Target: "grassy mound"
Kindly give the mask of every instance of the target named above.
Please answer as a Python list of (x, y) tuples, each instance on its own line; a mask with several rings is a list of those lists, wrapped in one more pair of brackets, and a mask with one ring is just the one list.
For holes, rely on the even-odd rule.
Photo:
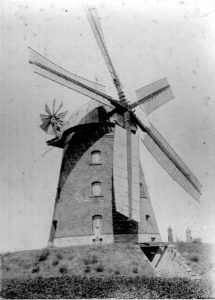
[(19, 277), (26, 278), (34, 278), (40, 276), (44, 277), (68, 275), (71, 276), (101, 276), (124, 275), (133, 276), (140, 275), (149, 277), (150, 276), (154, 276), (154, 270), (148, 262), (142, 255), (135, 250), (135, 246), (131, 244), (111, 244), (113, 245), (95, 246), (84, 246), (60, 248), (52, 248), (30, 251), (17, 252), (4, 254), (1, 258), (2, 262), (2, 278), (9, 278)]
[(214, 245), (201, 243), (202, 242), (191, 242), (193, 243), (177, 242), (179, 243), (175, 243), (175, 245), (178, 250), (185, 259), (187, 265), (189, 265), (194, 272), (202, 276), (209, 273), (214, 269), (215, 259), (215, 250)]
[[(113, 245), (95, 246), (85, 246), (61, 248), (47, 248), (39, 250), (14, 252), (1, 255), (1, 260), (2, 278), (0, 281), (1, 288), (0, 296), (4, 298), (18, 298), (22, 299), (43, 298), (127, 298), (211, 298), (215, 296), (210, 281), (206, 280), (190, 280), (182, 278), (156, 278), (153, 269), (147, 260), (141, 253), (137, 252), (133, 244), (111, 244)], [(212, 247), (202, 244), (189, 244), (180, 242), (176, 244), (177, 249), (186, 259), (188, 264), (200, 274), (206, 274), (211, 267)]]
[(121, 298), (125, 299), (132, 298), (143, 298), (147, 299), (151, 298), (192, 298), (196, 299), (203, 298), (211, 298), (212, 296), (210, 289), (210, 285), (206, 282), (189, 280), (180, 278), (148, 278), (140, 276), (133, 277), (113, 276), (98, 278), (94, 277), (63, 276), (59, 277), (42, 278), (38, 277), (33, 279), (2, 279), (2, 290), (0, 294), (3, 298), (8, 298), (13, 299), (17, 298), (21, 299), (46, 298), (50, 298), (54, 299), (61, 298), (109, 298)]

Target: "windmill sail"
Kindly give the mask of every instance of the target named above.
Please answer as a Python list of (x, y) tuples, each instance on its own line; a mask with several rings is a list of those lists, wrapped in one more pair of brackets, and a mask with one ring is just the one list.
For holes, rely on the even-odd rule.
[[(140, 174), (139, 165), (139, 138), (133, 134), (131, 134), (131, 170), (128, 170), (128, 165), (127, 130), (115, 124), (114, 147), (113, 169), (114, 187), (114, 191), (116, 207), (116, 210), (127, 217), (130, 217), (137, 222), (140, 222), (140, 187), (139, 172)], [(128, 175), (131, 179), (131, 205), (129, 202), (129, 196), (128, 189), (130, 188), (128, 185)], [(131, 206), (131, 211), (129, 210)]]
[(99, 91), (105, 93), (105, 86), (101, 84), (88, 80), (80, 76), (74, 74), (66, 70), (54, 63), (37, 52), (31, 48), (29, 47), (30, 58), (29, 62), (32, 63), (39, 63), (53, 69), (74, 80), (79, 81), (79, 82)]
[(136, 221), (140, 223), (140, 177), (139, 158), (139, 137), (133, 134), (131, 134), (131, 172), (132, 192), (132, 202), (131, 209), (132, 207), (131, 214), (131, 218)]
[(114, 145), (113, 168), (114, 191), (116, 210), (127, 217), (129, 217), (129, 209), (128, 188), (128, 177), (127, 154), (127, 134), (126, 130), (121, 127), (117, 125), (115, 126)]
[(174, 96), (166, 78), (163, 78), (146, 86), (137, 90), (136, 93), (137, 99), (138, 101), (131, 105), (131, 109), (139, 105), (141, 109), (143, 109), (146, 113), (148, 115), (153, 111), (168, 102), (174, 98)]
[(117, 90), (120, 97), (122, 97), (123, 91), (122, 93), (121, 84), (119, 78), (116, 72), (112, 62), (109, 54), (107, 48), (104, 38), (100, 22), (96, 8), (92, 7), (88, 7), (84, 9), (86, 10), (85, 11), (88, 19), (94, 35), (100, 49), (104, 58), (104, 59), (109, 71)]
[(145, 137), (141, 139), (144, 144), (158, 162), (175, 181), (196, 200), (199, 201), (201, 193), (201, 184), (196, 177), (172, 148), (154, 126), (150, 122), (150, 126), (147, 130)]
[(78, 92), (97, 101), (110, 107), (115, 107), (110, 104), (111, 97), (95, 89), (95, 87), (100, 89), (102, 87), (96, 83), (91, 82), (67, 71), (58, 66), (35, 51), (29, 47), (30, 53), (30, 63), (34, 65), (35, 71), (38, 74), (42, 76), (60, 84)]

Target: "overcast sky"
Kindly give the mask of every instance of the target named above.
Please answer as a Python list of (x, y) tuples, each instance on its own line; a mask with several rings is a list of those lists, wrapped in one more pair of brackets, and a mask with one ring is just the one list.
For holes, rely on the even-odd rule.
[[(215, 83), (215, 4), (213, 0), (152, 0), (126, 1), (102, 1), (96, 2), (107, 45), (115, 67), (123, 84), (126, 95), (131, 102), (135, 100), (135, 90), (163, 77), (167, 77), (176, 98), (151, 114), (148, 118), (155, 125), (199, 179), (204, 186), (200, 204), (193, 199), (166, 174), (142, 144), (141, 148), (141, 159), (159, 228), (163, 239), (167, 240), (167, 227), (171, 224), (175, 238), (185, 239), (185, 229), (189, 226), (194, 237), (200, 237), (207, 242), (215, 242), (215, 201), (214, 197), (215, 187)], [(31, 66), (28, 62), (29, 57), (28, 46), (70, 71), (93, 81), (97, 80), (107, 86), (107, 94), (116, 95), (111, 79), (80, 2), (76, 1), (47, 1), (1, 0), (1, 54), (0, 58), (1, 74), (1, 136), (1, 213), (1, 246), (0, 251), (40, 248), (47, 245), (62, 154), (62, 149), (55, 149), (42, 156), (48, 148), (44, 142), (50, 138), (38, 127), (40, 123), (39, 114), (44, 112), (44, 103), (51, 105), (52, 101), (55, 97), (58, 103), (63, 101), (64, 107), (71, 114), (83, 103), (88, 102), (87, 98), (34, 74)]]

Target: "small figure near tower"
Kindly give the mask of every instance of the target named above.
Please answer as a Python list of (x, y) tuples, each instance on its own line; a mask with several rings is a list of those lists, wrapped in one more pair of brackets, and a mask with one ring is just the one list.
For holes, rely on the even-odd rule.
[(192, 242), (192, 238), (191, 231), (189, 228), (189, 226), (186, 231), (186, 240), (188, 243)]
[(168, 230), (168, 242), (171, 242), (172, 244), (173, 240), (173, 230), (169, 225)]

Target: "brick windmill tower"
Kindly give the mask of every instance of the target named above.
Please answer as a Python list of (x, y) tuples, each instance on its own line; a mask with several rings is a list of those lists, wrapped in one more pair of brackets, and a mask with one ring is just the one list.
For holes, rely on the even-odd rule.
[[(49, 243), (56, 246), (79, 245), (120, 242), (148, 243), (162, 241), (159, 232), (140, 161), (139, 154), (139, 140), (143, 143), (158, 162), (179, 185), (183, 188), (195, 199), (199, 201), (201, 185), (198, 180), (158, 131), (153, 125), (145, 120), (146, 115), (172, 99), (173, 95), (166, 78), (157, 81), (136, 91), (137, 101), (131, 104), (127, 100), (123, 92), (121, 83), (109, 55), (96, 9), (87, 7), (86, 13), (93, 32), (120, 98), (114, 99), (105, 93), (104, 86), (84, 79), (63, 69), (30, 48), (30, 62), (34, 67), (35, 73), (76, 91), (92, 99), (88, 104), (82, 107), (66, 121), (63, 120), (67, 112), (59, 113), (59, 109), (51, 111), (46, 104), (45, 108), (48, 115), (41, 115), (42, 122), (41, 127), (44, 131), (55, 135), (54, 139), (47, 141), (48, 145), (63, 148), (63, 155), (50, 234)], [(134, 108), (140, 108), (144, 117), (140, 120), (135, 113)]]

